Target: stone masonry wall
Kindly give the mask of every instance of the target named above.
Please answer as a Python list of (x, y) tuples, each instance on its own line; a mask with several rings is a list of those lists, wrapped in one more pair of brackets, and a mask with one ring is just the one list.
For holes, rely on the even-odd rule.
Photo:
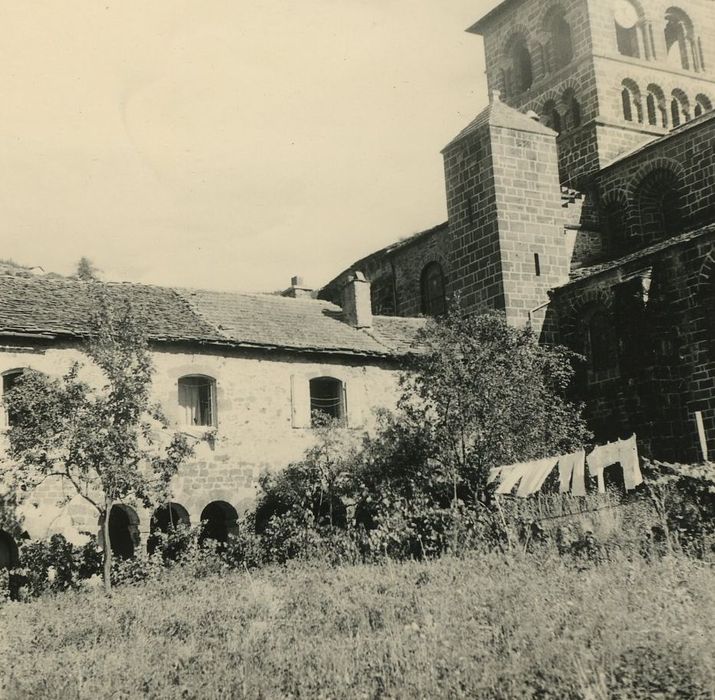
[(505, 310), (505, 303), (499, 234), (499, 224), (489, 126), (484, 126), (448, 146), (443, 153), (448, 214), (450, 230), (450, 271), (449, 286), (450, 294), (459, 293), (462, 311), (470, 313), (490, 308)]
[(637, 258), (618, 267), (555, 290), (553, 308), (558, 311), (562, 341), (578, 352), (587, 351), (586, 326), (591, 313), (599, 308), (604, 312), (613, 334), (610, 351), (611, 361), (597, 368), (589, 361), (581, 372), (577, 394), (588, 397), (587, 414), (599, 440), (606, 440), (636, 432), (648, 452), (661, 459), (697, 461), (701, 456), (694, 411), (702, 411), (711, 458), (715, 451), (715, 331), (711, 319), (715, 318), (715, 296), (713, 284), (715, 272), (715, 232), (712, 228), (695, 239), (649, 256)]
[[(548, 290), (568, 281), (569, 266), (563, 223), (565, 213), (562, 204), (555, 140), (553, 136), (526, 132), (491, 126), (491, 136), (496, 205), (498, 209), (499, 242), (507, 318), (514, 325), (525, 325), (529, 312), (549, 301)], [(543, 308), (533, 314), (533, 326), (538, 335), (546, 314)]]
[[(309, 357), (286, 354), (250, 354), (234, 352), (193, 352), (189, 349), (163, 347), (153, 353), (155, 368), (152, 396), (160, 402), (173, 426), (199, 439), (209, 428), (179, 425), (178, 378), (190, 374), (202, 374), (216, 379), (218, 427), (214, 443), (197, 442), (195, 458), (182, 469), (173, 485), (173, 500), (188, 510), (192, 524), (198, 523), (204, 506), (214, 501), (225, 501), (241, 512), (255, 499), (258, 476), (262, 471), (280, 469), (301, 456), (312, 441), (312, 431), (305, 427), (295, 428), (293, 414), (296, 401), (308, 401), (307, 382), (314, 377), (331, 376), (343, 381), (346, 387), (349, 430), (360, 431), (374, 426), (372, 408), (394, 406), (397, 396), (397, 372), (392, 365), (360, 358), (348, 359), (335, 356)], [(101, 375), (76, 348), (51, 346), (45, 349), (6, 347), (0, 348), (0, 373), (13, 369), (30, 367), (53, 376), (61, 376), (75, 359), (84, 364), (83, 377), (93, 384), (101, 385)], [(30, 531), (31, 537), (41, 537), (52, 531), (52, 521), (69, 516), (80, 529), (93, 532), (97, 530), (97, 516), (81, 498), (74, 498), (63, 513), (56, 512), (55, 503), (65, 494), (61, 481), (48, 481), (27, 499), (24, 509), (45, 531)], [(150, 515), (136, 504), (129, 503), (139, 514), (139, 529), (145, 536), (149, 529)], [(299, 409), (309, 415), (309, 405)], [(41, 517), (44, 509), (51, 520)]]

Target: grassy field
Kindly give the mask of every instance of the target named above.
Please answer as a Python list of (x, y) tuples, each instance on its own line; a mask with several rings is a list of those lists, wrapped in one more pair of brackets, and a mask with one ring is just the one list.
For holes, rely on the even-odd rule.
[(715, 617), (715, 577), (711, 568), (688, 560), (670, 559), (648, 564), (640, 559), (587, 567), (551, 556), (488, 556), (429, 562), (331, 569), (312, 564), (195, 580), (179, 574), (168, 580), (118, 589), (109, 600), (98, 592), (71, 594), (24, 604), (11, 602), (0, 609), (3, 678), (0, 693), (4, 698), (118, 698), (122, 697), (193, 698), (243, 697), (256, 698), (423, 698), (446, 697), (495, 698), (711, 698), (715, 690), (715, 647), (712, 628)]

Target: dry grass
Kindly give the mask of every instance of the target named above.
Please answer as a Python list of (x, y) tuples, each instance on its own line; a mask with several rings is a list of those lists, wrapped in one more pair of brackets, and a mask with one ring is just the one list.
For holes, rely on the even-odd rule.
[(198, 580), (175, 574), (173, 579), (118, 589), (110, 600), (97, 593), (68, 594), (27, 604), (11, 603), (0, 610), (4, 677), (0, 696), (14, 698), (198, 697), (303, 698), (451, 697), (506, 698), (712, 697), (715, 685), (712, 621), (715, 616), (714, 574), (709, 567), (683, 559), (621, 561), (583, 568), (574, 562), (546, 554), (504, 557), (495, 555), (417, 563), (345, 567), (337, 570), (308, 564)]

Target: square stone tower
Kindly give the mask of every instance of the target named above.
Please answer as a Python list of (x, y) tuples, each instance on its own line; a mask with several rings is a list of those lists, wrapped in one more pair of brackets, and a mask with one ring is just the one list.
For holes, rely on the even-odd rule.
[(546, 313), (543, 306), (548, 302), (548, 290), (568, 281), (569, 259), (565, 243), (564, 222), (556, 145), (556, 133), (539, 122), (538, 117), (524, 114), (504, 104), (495, 93), (489, 106), (443, 150), (450, 237), (450, 292), (459, 293), (462, 312), (471, 313), (492, 309), (504, 310), (510, 323), (523, 325), (531, 318), (534, 331), (542, 333)]
[(712, 108), (715, 97), (715, 2), (711, 0), (505, 0), (467, 30), (484, 38), (489, 91), (498, 90), (509, 105), (538, 113), (544, 122), (558, 132), (559, 165), (561, 184), (580, 188), (588, 174), (611, 162), (616, 157)]

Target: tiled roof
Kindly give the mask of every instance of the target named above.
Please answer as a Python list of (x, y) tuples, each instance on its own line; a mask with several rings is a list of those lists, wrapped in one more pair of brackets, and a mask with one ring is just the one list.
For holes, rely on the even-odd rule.
[(606, 272), (617, 269), (625, 265), (645, 259), (662, 251), (704, 236), (715, 234), (715, 223), (683, 233), (679, 235), (656, 243), (652, 245), (619, 258), (586, 267), (574, 269), (571, 273), (571, 280), (557, 289), (561, 289)]
[(458, 142), (468, 135), (477, 131), (482, 127), (487, 125), (525, 132), (549, 135), (556, 137), (557, 133), (543, 124), (538, 120), (527, 115), (501, 101), (498, 97), (494, 97), (488, 106), (441, 151), (446, 151), (449, 147)]
[[(18, 276), (0, 275), (0, 333), (18, 332), (63, 335), (81, 335), (86, 333), (92, 308), (90, 286), (86, 283), (56, 276)], [(111, 297), (118, 299), (125, 296), (129, 297), (136, 313), (142, 321), (150, 338), (158, 339), (192, 340), (197, 339), (213, 341), (218, 339), (218, 334), (206, 323), (192, 312), (188, 304), (170, 289), (140, 284), (108, 284), (106, 288)]]
[[(373, 328), (360, 331), (344, 321), (341, 308), (327, 302), (308, 299), (294, 299), (268, 295), (177, 289), (125, 283), (105, 285), (109, 295), (116, 298), (128, 297), (152, 340), (291, 350), (295, 351), (380, 356), (400, 356), (409, 352), (418, 330), (425, 323), (419, 319), (398, 319), (377, 317)], [(55, 276), (22, 276), (0, 275), (0, 336), (17, 334), (41, 337), (81, 337), (88, 332), (92, 301), (88, 283)]]
[(197, 314), (216, 327), (221, 334), (231, 342), (239, 345), (262, 346), (299, 350), (375, 355), (402, 355), (408, 352), (417, 331), (425, 323), (419, 319), (406, 319), (412, 324), (404, 324), (405, 319), (376, 317), (370, 330), (357, 329), (344, 321), (341, 308), (329, 302), (311, 299), (296, 299), (260, 294), (242, 294), (196, 290), (177, 290)]

